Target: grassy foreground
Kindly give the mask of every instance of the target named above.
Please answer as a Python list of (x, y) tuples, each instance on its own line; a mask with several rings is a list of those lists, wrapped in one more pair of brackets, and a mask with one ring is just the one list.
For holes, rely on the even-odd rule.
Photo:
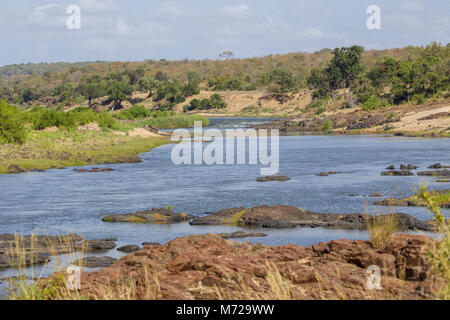
[(146, 152), (168, 142), (166, 139), (154, 137), (132, 137), (125, 135), (117, 135), (110, 131), (57, 130), (52, 132), (44, 131), (34, 131), (30, 132), (26, 143), (22, 145), (12, 144), (0, 144), (0, 174), (11, 173), (17, 165), (20, 170), (26, 171), (33, 170), (43, 170), (53, 168), (88, 165), (93, 164), (116, 163), (127, 163), (139, 161), (138, 153)]

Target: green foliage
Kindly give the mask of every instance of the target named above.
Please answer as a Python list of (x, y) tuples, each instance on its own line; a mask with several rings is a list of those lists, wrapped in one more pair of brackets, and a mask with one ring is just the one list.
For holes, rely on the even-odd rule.
[(324, 132), (327, 131), (331, 131), (333, 129), (334, 125), (333, 121), (329, 119), (325, 119), (327, 120), (324, 120), (321, 126), (321, 130)]
[(59, 128), (71, 129), (75, 128), (77, 124), (76, 119), (73, 113), (69, 113), (61, 112), (55, 110), (51, 110), (42, 108), (34, 108), (31, 112), (30, 116), (32, 120), (32, 128), (35, 130), (42, 130), (46, 128), (55, 126)]
[(316, 95), (319, 97), (324, 97), (325, 93), (334, 90), (344, 88), (348, 88), (353, 80), (363, 71), (363, 68), (360, 61), (364, 48), (359, 46), (354, 46), (350, 47), (336, 48), (333, 52), (334, 56), (328, 65), (324, 70), (312, 69), (307, 80), (308, 84), (311, 89), (316, 89)]
[(196, 110), (205, 110), (218, 109), (222, 109), (226, 108), (227, 104), (226, 103), (223, 99), (221, 95), (217, 94), (213, 94), (210, 98), (206, 98), (201, 100), (197, 99), (195, 99), (191, 100), (190, 105), (188, 105), (183, 108), (184, 112)]
[(269, 81), (279, 86), (281, 94), (282, 93), (286, 93), (295, 89), (296, 89), (296, 83), (294, 78), (293, 73), (285, 69), (276, 69), (271, 72), (269, 76)]
[(162, 83), (158, 89), (156, 94), (155, 101), (160, 102), (159, 108), (163, 110), (173, 110), (176, 104), (180, 103), (185, 101), (185, 97), (183, 93), (182, 87), (179, 82), (168, 81)]
[(0, 143), (17, 144), (23, 144), (26, 140), (27, 132), (25, 127), (25, 123), (24, 119), (21, 115), (20, 111), (17, 107), (8, 105), (7, 103), (0, 99)]
[(116, 120), (115, 120), (111, 114), (105, 111), (104, 111), (100, 113), (99, 112), (97, 121), (99, 126), (103, 129), (105, 130), (109, 129), (113, 129), (117, 124)]
[(107, 92), (109, 94), (110, 98), (110, 99), (114, 101), (114, 106), (113, 104), (112, 110), (121, 107), (121, 102), (124, 100), (128, 99), (128, 97), (132, 94), (133, 90), (132, 86), (126, 78), (117, 77), (113, 75), (113, 79), (109, 80)]
[(104, 94), (105, 90), (104, 88), (104, 84), (100, 76), (96, 75), (94, 75), (89, 77), (82, 79), (77, 89), (80, 94), (84, 96), (88, 101), (89, 107), (91, 107), (92, 101), (92, 100), (100, 97)]
[(115, 117), (122, 120), (130, 120), (146, 118), (150, 117), (152, 115), (152, 111), (141, 105), (133, 105), (132, 107), (127, 110), (123, 110), (116, 114)]
[(363, 111), (367, 111), (376, 110), (385, 107), (387, 104), (387, 102), (377, 96), (371, 96), (364, 102), (361, 108)]

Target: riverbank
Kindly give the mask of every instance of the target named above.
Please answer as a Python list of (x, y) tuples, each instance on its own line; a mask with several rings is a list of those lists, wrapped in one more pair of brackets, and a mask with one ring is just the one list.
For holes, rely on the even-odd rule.
[(29, 134), (29, 139), (25, 144), (21, 145), (4, 144), (0, 146), (0, 174), (19, 173), (35, 170), (43, 170), (76, 166), (112, 163), (131, 163), (140, 161), (139, 154), (169, 142), (166, 137), (151, 133), (145, 134), (140, 133), (139, 130), (128, 133), (121, 132), (94, 130), (60, 130), (56, 128), (52, 131), (35, 131)]

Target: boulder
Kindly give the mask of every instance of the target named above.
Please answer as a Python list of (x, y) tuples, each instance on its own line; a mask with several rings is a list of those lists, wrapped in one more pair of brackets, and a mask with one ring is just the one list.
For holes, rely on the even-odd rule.
[(249, 233), (241, 231), (236, 231), (238, 232), (230, 233), (223, 233), (215, 234), (222, 238), (227, 239), (239, 238), (258, 237), (265, 237), (268, 235), (264, 233)]
[(9, 166), (8, 167), (8, 173), (11, 174), (18, 174), (23, 173), (26, 171), (19, 166), (17, 165), (11, 165)]
[[(309, 227), (339, 228), (344, 229), (365, 229), (367, 225), (367, 219), (384, 219), (387, 215), (374, 217), (363, 214), (328, 214), (312, 212), (289, 206), (279, 205), (274, 207), (266, 206), (256, 207), (248, 209), (242, 208), (234, 208), (222, 210), (208, 216), (193, 218), (190, 222), (191, 225), (231, 225), (249, 227), (278, 228)], [(411, 230), (418, 229), (431, 231), (433, 228), (424, 226), (419, 220), (406, 214), (396, 212), (395, 217), (398, 222), (399, 228), (405, 230)]]
[(113, 171), (116, 169), (108, 168), (93, 168), (91, 169), (74, 169), (75, 172), (80, 173), (91, 173), (108, 172)]
[(130, 253), (135, 252), (141, 249), (140, 248), (138, 245), (127, 245), (125, 246), (124, 246), (117, 248), (117, 250), (126, 253)]
[(424, 171), (418, 172), (419, 177), (420, 176), (428, 176), (445, 177), (450, 177), (450, 170), (445, 169), (443, 170), (428, 171)]
[(281, 176), (269, 176), (261, 177), (257, 178), (257, 182), (261, 182), (278, 181), (286, 181), (290, 180), (287, 176), (283, 175)]
[(112, 265), (117, 259), (105, 256), (106, 257), (88, 257), (81, 259), (72, 262), (72, 265), (76, 265), (88, 268), (104, 268)]
[(391, 171), (386, 171), (381, 173), (382, 176), (411, 176), (415, 175), (411, 172), (407, 170), (395, 170)]
[(103, 218), (103, 222), (111, 222), (115, 223), (118, 222), (141, 223), (166, 224), (171, 224), (185, 222), (189, 221), (193, 216), (183, 213), (176, 213), (169, 209), (157, 209), (155, 208), (150, 210), (135, 213), (125, 214), (110, 215)]

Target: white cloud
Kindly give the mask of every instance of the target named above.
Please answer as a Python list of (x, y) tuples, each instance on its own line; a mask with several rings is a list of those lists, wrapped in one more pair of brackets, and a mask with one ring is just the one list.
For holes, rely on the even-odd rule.
[(114, 31), (115, 34), (122, 37), (129, 37), (134, 35), (133, 29), (134, 29), (131, 25), (127, 24), (124, 18), (119, 18)]
[(158, 13), (168, 15), (179, 15), (183, 13), (183, 10), (181, 6), (175, 1), (167, 1), (169, 2), (164, 2), (158, 10)]
[(81, 0), (80, 2), (80, 6), (82, 10), (87, 12), (88, 13), (100, 13), (107, 12), (116, 11), (120, 8), (119, 7), (114, 1), (115, 0)]
[(249, 15), (250, 10), (249, 6), (246, 4), (244, 3), (236, 6), (229, 6), (223, 7), (223, 8), (219, 10), (224, 14), (235, 17), (239, 17), (246, 16), (248, 13)]
[(44, 26), (49, 27), (64, 26), (67, 18), (65, 14), (65, 7), (61, 5), (55, 4), (50, 4), (37, 7), (32, 11), (29, 17), (30, 22)]
[(303, 33), (303, 34), (305, 37), (314, 39), (317, 38), (322, 38), (326, 35), (319, 29), (315, 28), (307, 28)]
[(347, 36), (346, 35), (341, 33), (325, 32), (318, 28), (313, 27), (309, 28), (308, 28), (301, 32), (297, 34), (297, 38), (302, 39), (325, 39), (323, 38), (338, 40), (346, 40)]

